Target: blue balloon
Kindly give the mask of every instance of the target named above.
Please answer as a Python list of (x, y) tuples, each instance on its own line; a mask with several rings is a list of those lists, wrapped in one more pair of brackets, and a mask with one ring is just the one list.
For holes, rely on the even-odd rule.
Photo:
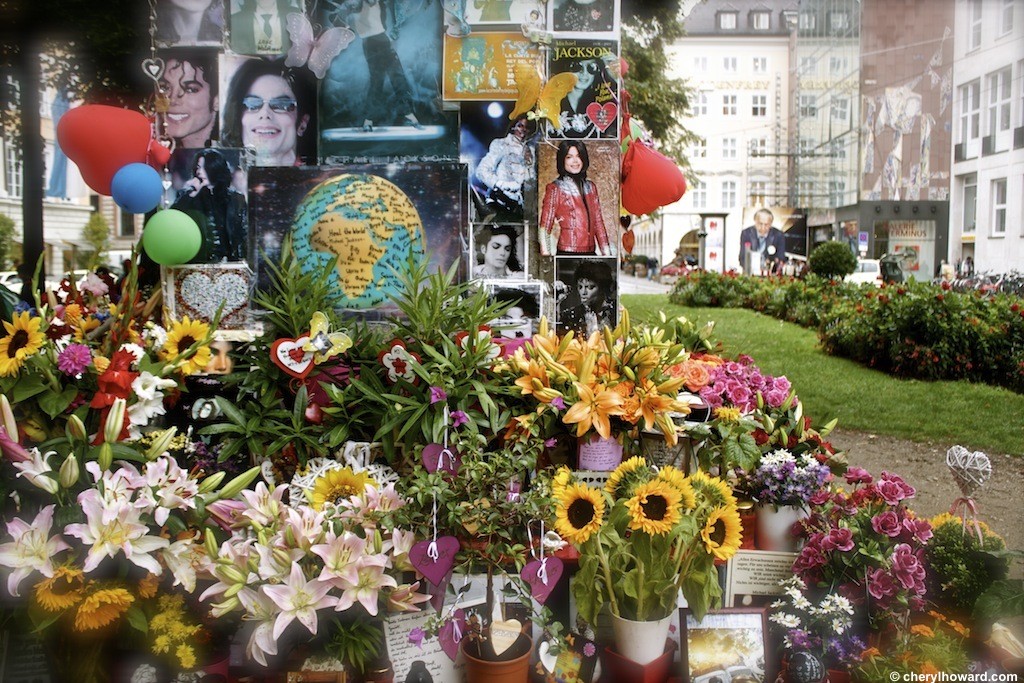
[(163, 184), (159, 173), (146, 163), (130, 163), (119, 169), (114, 176), (111, 183), (111, 195), (117, 205), (129, 213), (138, 214), (145, 213), (155, 208), (159, 203), (163, 194)]

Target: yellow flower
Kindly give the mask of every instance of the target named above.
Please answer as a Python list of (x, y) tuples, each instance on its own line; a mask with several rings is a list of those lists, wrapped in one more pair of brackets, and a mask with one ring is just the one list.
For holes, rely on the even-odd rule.
[(693, 488), (685, 475), (677, 468), (669, 465), (661, 467), (658, 472), (656, 478), (669, 484), (676, 488), (681, 493), (681, 504), (683, 508), (688, 509), (694, 508), (696, 504), (695, 496)]
[(931, 675), (933, 676), (938, 674), (939, 670), (930, 660), (926, 660), (921, 666), (918, 672), (921, 676), (927, 675)]
[(601, 527), (605, 509), (605, 501), (600, 491), (579, 483), (568, 485), (557, 498), (556, 520), (555, 529), (562, 537), (571, 543), (580, 544), (584, 543)]
[(93, 364), (98, 374), (102, 374), (108, 369), (111, 362), (109, 358), (99, 354), (95, 354), (93, 358)]
[(665, 414), (673, 409), (676, 403), (674, 398), (666, 395), (659, 394), (654, 384), (649, 381), (645, 381), (641, 395), (640, 406), (646, 429), (652, 429), (658, 415)]
[(534, 389), (533, 380), (537, 380), (542, 388), (546, 388), (550, 386), (546, 369), (534, 359), (530, 359), (523, 370), (524, 374), (515, 380), (515, 384), (520, 387), (523, 396), (534, 394)]
[(734, 505), (721, 507), (712, 511), (701, 533), (701, 537), (708, 553), (713, 554), (717, 559), (724, 560), (731, 558), (740, 547), (741, 539), (741, 524), (738, 512)]
[(608, 438), (611, 433), (610, 416), (623, 414), (622, 397), (611, 390), (606, 389), (600, 384), (593, 389), (586, 385), (579, 382), (574, 382), (579, 398), (566, 413), (563, 418), (564, 424), (577, 424), (576, 436), (581, 437), (592, 428), (603, 438)]
[(715, 418), (727, 423), (731, 423), (738, 422), (742, 414), (739, 408), (723, 406), (714, 409)]
[(697, 502), (702, 504), (706, 503), (712, 507), (728, 506), (736, 507), (736, 500), (729, 486), (719, 478), (710, 476), (699, 470), (690, 476), (689, 480), (697, 498)]
[(160, 582), (160, 577), (149, 572), (147, 576), (140, 580), (138, 584), (138, 593), (139, 597), (146, 599), (154, 597), (157, 593)]
[(309, 494), (311, 505), (317, 510), (322, 509), (326, 503), (339, 504), (353, 496), (362, 496), (367, 484), (377, 487), (377, 483), (365, 472), (356, 473), (349, 467), (325, 471), (315, 482), (312, 490)]
[(154, 639), (152, 648), (154, 653), (161, 654), (169, 652), (171, 642), (168, 636), (164, 635), (159, 635)]
[(50, 612), (58, 612), (72, 607), (80, 601), (83, 593), (84, 583), (82, 571), (76, 568), (65, 566), (60, 566), (55, 569), (52, 577), (44, 579), (35, 585), (36, 600), (43, 609)]
[(122, 616), (136, 599), (124, 588), (100, 589), (86, 597), (79, 606), (76, 614), (74, 627), (76, 631), (95, 630), (108, 625)]
[(39, 351), (45, 342), (45, 336), (40, 330), (42, 319), (38, 317), (32, 317), (27, 311), (14, 315), (11, 322), (2, 322), (7, 334), (0, 339), (0, 376), (8, 377), (18, 374), (26, 359)]
[(552, 495), (557, 498), (573, 480), (573, 474), (571, 469), (563, 465), (557, 471), (552, 480)]
[[(629, 476), (636, 472), (647, 469), (649, 471), (646, 461), (642, 456), (633, 456), (620, 464), (610, 475), (605, 485), (604, 490), (614, 498), (626, 495), (632, 495), (629, 492), (629, 485), (633, 483), (636, 478)], [(620, 492), (619, 485), (624, 482), (626, 484)]]
[(910, 630), (911, 634), (919, 635), (927, 638), (931, 638), (935, 635), (933, 630), (929, 627), (921, 624), (911, 626)]
[(678, 490), (665, 482), (653, 480), (636, 486), (633, 497), (627, 501), (626, 506), (630, 513), (629, 529), (644, 531), (651, 535), (667, 534), (680, 519), (680, 502), (681, 496)]
[(196, 664), (196, 658), (195, 653), (191, 646), (184, 644), (180, 644), (176, 650), (176, 655), (183, 669), (192, 669)]
[[(162, 359), (166, 361), (173, 361), (183, 354), (193, 344), (206, 338), (209, 332), (209, 325), (200, 321), (193, 321), (186, 315), (168, 330), (166, 340), (160, 354)], [(181, 370), (182, 374), (189, 375), (201, 371), (210, 363), (211, 353), (208, 345), (202, 345), (191, 358), (182, 365)]]

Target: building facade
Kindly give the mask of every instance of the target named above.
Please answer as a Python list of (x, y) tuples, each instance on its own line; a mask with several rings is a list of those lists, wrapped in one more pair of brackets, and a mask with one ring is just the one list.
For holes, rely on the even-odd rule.
[(1018, 0), (955, 0), (954, 54), (956, 65), (953, 74), (952, 93), (955, 116), (953, 127), (951, 207), (949, 260), (967, 271), (1004, 273), (1011, 270), (1024, 270), (1024, 5)]

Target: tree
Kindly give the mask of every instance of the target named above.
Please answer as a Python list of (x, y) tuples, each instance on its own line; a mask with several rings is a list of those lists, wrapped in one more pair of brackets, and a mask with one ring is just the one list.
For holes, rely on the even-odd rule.
[(87, 266), (91, 271), (101, 264), (103, 252), (108, 251), (110, 244), (110, 227), (101, 214), (94, 212), (82, 230), (83, 239), (93, 247)]
[(817, 246), (810, 254), (808, 261), (811, 272), (828, 279), (840, 279), (852, 273), (856, 269), (857, 260), (845, 242), (830, 241)]
[(10, 217), (0, 214), (0, 270), (8, 266), (13, 251), (15, 231), (15, 222)]

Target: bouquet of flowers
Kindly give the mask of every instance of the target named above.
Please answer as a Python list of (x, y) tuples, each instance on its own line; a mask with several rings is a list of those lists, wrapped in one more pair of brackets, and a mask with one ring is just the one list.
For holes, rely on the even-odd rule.
[(811, 514), (803, 523), (805, 544), (793, 567), (795, 573), (809, 585), (824, 586), (862, 607), (874, 622), (902, 619), (908, 611), (923, 609), (927, 580), (924, 546), (933, 534), (928, 520), (917, 518), (905, 503), (915, 495), (915, 490), (899, 476), (884, 471), (877, 482), (866, 470), (852, 466), (845, 474), (846, 482), (855, 488), (850, 492), (822, 490), (811, 497)]
[(831, 473), (828, 467), (810, 455), (804, 454), (796, 456), (786, 450), (780, 449), (763, 456), (755, 470), (742, 480), (742, 488), (753, 500), (764, 505), (806, 507), (811, 497), (821, 489), (831, 478)]
[(785, 648), (791, 652), (810, 652), (829, 669), (845, 669), (857, 663), (866, 646), (862, 636), (857, 634), (853, 627), (854, 605), (849, 599), (834, 592), (826, 592), (822, 595), (816, 595), (801, 578), (795, 576), (780, 583), (784, 589), (783, 597), (771, 604), (770, 622), (781, 630)]
[(967, 641), (971, 632), (961, 624), (936, 612), (929, 612), (930, 619), (903, 630), (894, 643), (883, 652), (873, 646), (863, 651), (860, 663), (853, 672), (855, 680), (867, 683), (881, 683), (899, 677), (898, 680), (911, 680), (911, 674), (915, 674), (925, 681), (925, 676), (937, 677), (941, 674), (967, 674), (970, 670), (970, 658)]
[(729, 559), (741, 545), (741, 526), (735, 499), (728, 485), (699, 471), (688, 477), (674, 467), (650, 468), (641, 457), (633, 457), (622, 463), (609, 478), (603, 491), (577, 481), (571, 471), (563, 467), (553, 478), (553, 492), (556, 502), (556, 531), (578, 549), (580, 569), (572, 588), (581, 615), (592, 625), (606, 603), (614, 616), (635, 620), (659, 620), (675, 610), (679, 589), (699, 619), (720, 596), (714, 561)]

